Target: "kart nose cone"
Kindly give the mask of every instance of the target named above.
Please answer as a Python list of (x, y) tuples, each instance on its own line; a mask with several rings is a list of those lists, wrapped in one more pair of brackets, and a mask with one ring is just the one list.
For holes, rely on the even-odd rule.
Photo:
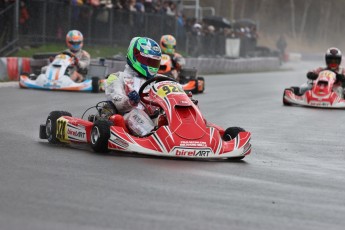
[(198, 120), (198, 117), (197, 117), (193, 108), (189, 106), (185, 107), (175, 107), (176, 115), (178, 116), (181, 123), (180, 124), (175, 130), (175, 134), (176, 134), (182, 138), (186, 139), (193, 140), (201, 138), (205, 135), (205, 129), (203, 128), (206, 128), (203, 122)]

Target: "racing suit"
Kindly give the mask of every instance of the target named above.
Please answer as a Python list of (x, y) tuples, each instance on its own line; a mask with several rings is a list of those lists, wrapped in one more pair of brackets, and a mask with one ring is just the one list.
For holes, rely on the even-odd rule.
[(328, 70), (334, 72), (336, 75), (337, 80), (336, 81), (333, 88), (333, 91), (338, 94), (341, 98), (344, 98), (345, 76), (345, 69), (341, 68), (339, 68), (336, 70), (332, 70), (328, 68), (324, 68), (320, 67), (316, 69), (308, 72), (307, 74), (308, 82), (304, 84), (300, 87), (300, 92), (302, 96), (307, 90), (311, 90), (313, 85), (313, 81), (316, 80), (320, 72), (324, 70)]
[(119, 114), (123, 116), (127, 127), (131, 132), (133, 134), (137, 136), (143, 136), (147, 134), (154, 129), (154, 124), (150, 117), (145, 111), (145, 110), (149, 113), (153, 112), (154, 109), (148, 106), (144, 107), (142, 103), (135, 104), (130, 100), (128, 96), (130, 92), (134, 91), (138, 92), (141, 86), (146, 80), (142, 77), (128, 65), (126, 65), (125, 70), (121, 72), (110, 74), (105, 82), (105, 92), (107, 99), (113, 102)]
[[(70, 53), (76, 57), (79, 60), (75, 61), (75, 65), (71, 72), (71, 79), (78, 82), (82, 81), (85, 77), (88, 71), (88, 68), (90, 64), (90, 55), (87, 51), (83, 50), (79, 50), (78, 52), (72, 52), (68, 49), (67, 49), (62, 52), (66, 52)], [(48, 66), (44, 66), (41, 70), (41, 73), (45, 73), (47, 69)]]
[(173, 69), (171, 72), (172, 76), (178, 81), (179, 81), (179, 76), (178, 78), (181, 69), (185, 64), (186, 62), (184, 58), (178, 53), (174, 53), (173, 55), (169, 54), (167, 54), (171, 57)]

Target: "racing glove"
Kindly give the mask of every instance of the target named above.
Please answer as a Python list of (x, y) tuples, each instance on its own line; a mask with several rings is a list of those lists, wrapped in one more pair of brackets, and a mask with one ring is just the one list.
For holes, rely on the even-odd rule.
[(79, 65), (79, 59), (75, 56), (73, 56), (74, 65), (77, 66)]
[(140, 101), (140, 97), (138, 93), (134, 90), (130, 92), (129, 92), (127, 96), (128, 96), (129, 99), (131, 104), (133, 105), (137, 105)]
[(316, 80), (318, 76), (319, 75), (313, 72), (308, 72), (307, 74), (307, 78), (311, 80)]

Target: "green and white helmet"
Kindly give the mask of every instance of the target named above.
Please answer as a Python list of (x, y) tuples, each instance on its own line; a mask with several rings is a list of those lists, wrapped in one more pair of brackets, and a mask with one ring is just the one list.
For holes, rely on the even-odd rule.
[(157, 42), (150, 38), (144, 37), (134, 37), (131, 41), (127, 53), (127, 63), (135, 70), (141, 75), (148, 79), (153, 78), (158, 71), (160, 65), (161, 55), (161, 50)]

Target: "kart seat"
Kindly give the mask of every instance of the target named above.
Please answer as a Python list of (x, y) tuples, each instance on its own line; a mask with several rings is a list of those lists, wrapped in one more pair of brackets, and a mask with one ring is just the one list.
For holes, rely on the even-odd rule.
[(111, 116), (110, 115), (109, 120), (112, 122), (114, 126), (118, 126), (123, 128), (128, 134), (129, 132), (129, 131), (125, 123), (123, 116), (118, 114), (115, 114)]

